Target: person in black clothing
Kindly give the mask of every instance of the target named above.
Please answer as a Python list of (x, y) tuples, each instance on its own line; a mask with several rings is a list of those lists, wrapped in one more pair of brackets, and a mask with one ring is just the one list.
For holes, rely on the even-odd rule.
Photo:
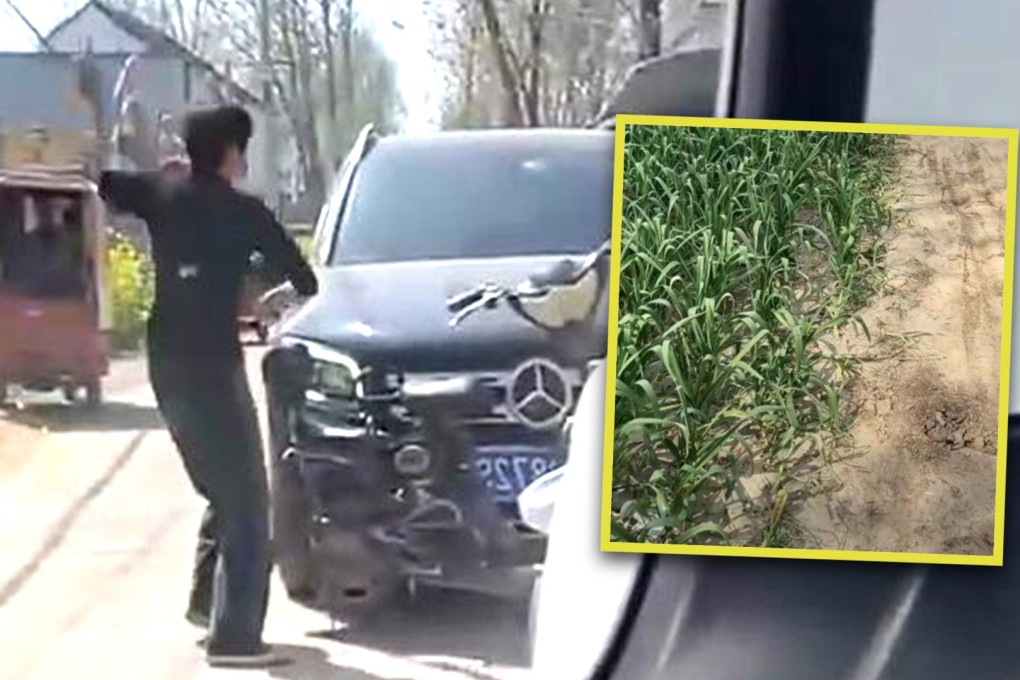
[(252, 118), (239, 107), (221, 107), (191, 114), (184, 127), (191, 174), (103, 172), (99, 181), (100, 194), (113, 208), (136, 215), (148, 224), (157, 287), (148, 327), (149, 374), (160, 410), (179, 451), (192, 484), (209, 503), (201, 527), (187, 620), (210, 629), (205, 644), (210, 665), (264, 666), (284, 662), (262, 640), (271, 568), (268, 529), (268, 494), (261, 436), (244, 369), (237, 317), (243, 278), (252, 255), (257, 252), (277, 277), (289, 279), (298, 294), (309, 297), (317, 293), (317, 280), (293, 241), (261, 201), (235, 190), (231, 184), (246, 173), (245, 151), (252, 132)]

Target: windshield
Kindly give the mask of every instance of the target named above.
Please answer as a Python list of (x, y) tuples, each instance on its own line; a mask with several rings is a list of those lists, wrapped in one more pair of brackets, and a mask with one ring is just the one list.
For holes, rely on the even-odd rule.
[(367, 263), (431, 259), (474, 258), (589, 253), (610, 236), (612, 193), (613, 135), (605, 133), (529, 135), (529, 134), (461, 134), (444, 139), (406, 139), (380, 143), (362, 162), (354, 178), (341, 222), (333, 263)]
[(82, 218), (79, 197), (72, 193), (35, 192), (3, 188), (0, 192), (0, 289), (40, 298), (81, 298), (85, 292)]

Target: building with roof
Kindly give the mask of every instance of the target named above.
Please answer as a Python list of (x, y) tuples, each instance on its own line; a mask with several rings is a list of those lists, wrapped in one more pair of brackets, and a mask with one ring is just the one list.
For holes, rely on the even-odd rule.
[(248, 106), (261, 106), (260, 97), (220, 72), (211, 64), (170, 36), (129, 12), (112, 7), (101, 0), (91, 0), (57, 24), (45, 38), (52, 51), (63, 53), (78, 53), (90, 48), (95, 55), (122, 55), (139, 54), (157, 63), (176, 62), (182, 71), (176, 82), (182, 87), (181, 97), (187, 101), (217, 100), (230, 100)]
[[(22, 129), (39, 126), (60, 130), (94, 129), (93, 113), (79, 94), (79, 56), (88, 50), (97, 73), (102, 119), (108, 123), (118, 115), (114, 92), (120, 72), (129, 58), (138, 57), (132, 80), (135, 98), (143, 105), (154, 127), (164, 115), (179, 122), (188, 110), (227, 101), (245, 106), (255, 119), (255, 133), (249, 152), (251, 170), (247, 188), (278, 206), (282, 196), (270, 196), (270, 171), (277, 173), (276, 184), (292, 201), (299, 190), (297, 152), (287, 126), (267, 111), (259, 96), (219, 71), (216, 67), (162, 31), (130, 13), (111, 6), (102, 0), (91, 0), (56, 25), (45, 37), (45, 48), (33, 53), (0, 53), (0, 88), (18, 95), (0, 97), (0, 129)], [(278, 148), (270, 165), (266, 152), (266, 128), (276, 124)]]

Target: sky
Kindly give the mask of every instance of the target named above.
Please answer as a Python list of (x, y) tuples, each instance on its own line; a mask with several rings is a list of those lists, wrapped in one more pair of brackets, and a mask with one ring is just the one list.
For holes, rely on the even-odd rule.
[[(371, 26), (378, 39), (397, 64), (399, 81), (406, 108), (405, 131), (414, 133), (434, 128), (437, 122), (441, 80), (429, 52), (429, 24), (423, 9), (423, 0), (355, 0), (355, 10), (364, 25)], [(8, 3), (12, 1), (38, 30), (45, 34), (63, 18), (85, 3), (86, 0), (0, 0), (0, 51), (33, 51), (36, 47), (36, 42), (31, 32), (10, 8)]]

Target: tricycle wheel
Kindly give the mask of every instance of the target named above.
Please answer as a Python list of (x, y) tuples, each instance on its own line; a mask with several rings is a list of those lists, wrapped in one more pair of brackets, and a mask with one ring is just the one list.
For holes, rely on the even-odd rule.
[(101, 406), (103, 399), (102, 385), (100, 380), (96, 379), (88, 383), (85, 388), (86, 394), (86, 405), (91, 408)]
[(0, 381), (0, 405), (3, 405), (7, 403), (9, 394), (8, 383)]
[(76, 399), (78, 391), (77, 386), (73, 385), (65, 385), (62, 390), (65, 401), (73, 403)]

